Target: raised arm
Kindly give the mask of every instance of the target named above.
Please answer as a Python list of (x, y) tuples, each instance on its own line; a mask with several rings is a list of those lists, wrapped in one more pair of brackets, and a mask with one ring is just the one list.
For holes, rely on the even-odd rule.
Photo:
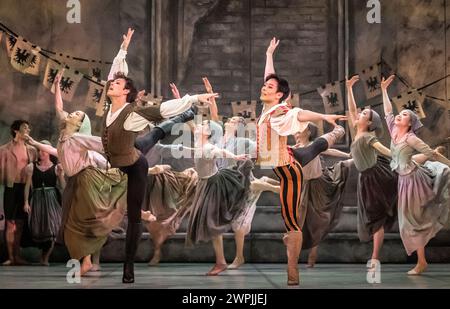
[(337, 126), (336, 121), (341, 120), (347, 120), (347, 116), (340, 115), (322, 114), (314, 112), (307, 110), (300, 110), (302, 111), (298, 113), (298, 121), (302, 122), (306, 122), (310, 121), (312, 122), (321, 121), (325, 121), (329, 123), (334, 126)]
[[(209, 107), (211, 115), (211, 120), (214, 121), (218, 122), (219, 121), (218, 110), (215, 98), (213, 96), (210, 100), (210, 103)], [(214, 94), (213, 89), (207, 77), (204, 77), (203, 80), (207, 93), (212, 94), (213, 92)]]
[(200, 102), (209, 105), (210, 103), (210, 99), (218, 96), (217, 92), (212, 94), (204, 94), (191, 96), (187, 95), (180, 99), (175, 99), (164, 102), (159, 106), (149, 106), (136, 108), (135, 111), (128, 116), (124, 123), (124, 129), (128, 131), (139, 132), (146, 128), (150, 123), (164, 119), (168, 119), (178, 115), (188, 110), (193, 104), (197, 104)]
[(58, 157), (57, 149), (53, 147), (50, 145), (40, 143), (36, 141), (28, 135), (25, 135), (28, 144), (35, 147), (39, 150), (46, 152), (53, 156)]
[(275, 74), (275, 70), (274, 66), (273, 55), (275, 51), (278, 46), (280, 41), (278, 40), (274, 37), (271, 41), (266, 52), (266, 63), (265, 67), (264, 80), (271, 74)]
[(381, 84), (382, 93), (383, 97), (383, 103), (385, 115), (391, 114), (393, 111), (392, 104), (389, 97), (387, 89), (395, 78), (395, 75), (391, 75), (387, 80), (383, 77)]
[(298, 108), (288, 108), (282, 106), (274, 111), (271, 115), (270, 121), (272, 129), (276, 131), (280, 136), (286, 136), (293, 135), (306, 129), (307, 125), (309, 121), (313, 122), (318, 121), (326, 121), (333, 125), (333, 126), (337, 126), (336, 121), (339, 120), (347, 120), (347, 117), (342, 115), (326, 115)]
[(351, 120), (353, 124), (356, 122), (357, 118), (357, 106), (354, 98), (353, 89), (354, 84), (359, 81), (359, 76), (357, 75), (351, 78), (351, 79), (346, 81), (346, 84), (348, 96), (348, 107)]
[(134, 34), (134, 30), (128, 27), (128, 31), (126, 35), (123, 35), (123, 41), (121, 45), (120, 49), (117, 55), (114, 59), (112, 66), (108, 75), (108, 81), (114, 79), (114, 75), (119, 72), (126, 74), (124, 75), (128, 75), (128, 66), (126, 62), (126, 60), (127, 50), (132, 38), (133, 34)]
[(62, 93), (60, 86), (61, 79), (64, 72), (63, 68), (55, 77), (54, 81), (55, 89), (55, 108), (57, 116), (59, 121), (63, 121), (67, 116), (67, 114), (64, 110), (63, 104)]

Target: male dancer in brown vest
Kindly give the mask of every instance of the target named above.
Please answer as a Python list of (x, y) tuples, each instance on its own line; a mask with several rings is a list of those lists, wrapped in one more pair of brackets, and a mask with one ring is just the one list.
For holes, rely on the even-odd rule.
[[(110, 83), (107, 91), (107, 95), (111, 103), (104, 117), (102, 139), (105, 152), (112, 167), (118, 167), (128, 175), (127, 207), (128, 223), (126, 238), (126, 252), (122, 283), (134, 283), (134, 260), (142, 231), (141, 222), (141, 208), (146, 190), (148, 165), (144, 155), (158, 140), (164, 137), (166, 133), (170, 133), (171, 126), (177, 122), (183, 122), (193, 118), (192, 105), (200, 103), (209, 104), (209, 98), (217, 97), (217, 94), (207, 94), (192, 96), (187, 95), (181, 99), (164, 102), (160, 106), (138, 107), (130, 102), (135, 102), (137, 91), (132, 80), (127, 77), (127, 66), (124, 58), (134, 30), (129, 29), (123, 41), (120, 52), (115, 59), (109, 77)], [(136, 142), (137, 133), (148, 126), (150, 122), (157, 121), (176, 116), (178, 116), (153, 129), (150, 133)]]

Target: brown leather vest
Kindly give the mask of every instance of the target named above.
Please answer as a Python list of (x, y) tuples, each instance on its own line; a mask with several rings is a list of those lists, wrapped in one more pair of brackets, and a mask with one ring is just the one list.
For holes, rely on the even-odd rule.
[(103, 126), (102, 141), (105, 153), (112, 167), (125, 167), (134, 164), (138, 159), (140, 155), (140, 151), (136, 149), (134, 145), (137, 136), (137, 132), (127, 131), (124, 128), (124, 123), (127, 118), (134, 110), (133, 105), (129, 104), (123, 109), (119, 115), (108, 128), (106, 122), (108, 112), (111, 107), (105, 112), (103, 119)]

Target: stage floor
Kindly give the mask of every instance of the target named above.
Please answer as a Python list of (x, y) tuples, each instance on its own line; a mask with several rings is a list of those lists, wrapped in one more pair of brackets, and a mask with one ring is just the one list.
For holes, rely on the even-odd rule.
[[(238, 270), (229, 270), (216, 277), (204, 276), (213, 264), (181, 263), (164, 263), (156, 267), (150, 267), (142, 263), (135, 265), (136, 283), (125, 285), (121, 283), (122, 265), (117, 263), (109, 264), (104, 263), (101, 272), (90, 273), (88, 277), (83, 277), (80, 283), (69, 284), (66, 279), (66, 275), (69, 269), (62, 264), (56, 264), (49, 267), (33, 266), (0, 267), (0, 289), (52, 289), (56, 288), (61, 289), (86, 288), (105, 289), (125, 288), (156, 289), (281, 289), (286, 288), (285, 264), (247, 264)], [(306, 269), (304, 264), (300, 264), (301, 284), (299, 288), (306, 289), (350, 288), (359, 289), (402, 289), (431, 288), (435, 289), (450, 288), (450, 264), (433, 264), (429, 266), (429, 270), (422, 276), (407, 276), (406, 272), (414, 265), (401, 264), (397, 265), (390, 264), (382, 265), (381, 278), (381, 284), (369, 284), (366, 279), (367, 275), (365, 265), (359, 264), (319, 264), (313, 269)]]

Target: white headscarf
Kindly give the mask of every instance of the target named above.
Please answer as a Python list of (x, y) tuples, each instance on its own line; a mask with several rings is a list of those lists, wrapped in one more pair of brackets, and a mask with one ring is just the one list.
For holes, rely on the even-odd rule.
[(80, 127), (79, 132), (81, 134), (88, 135), (92, 135), (91, 130), (91, 123), (89, 118), (87, 114), (85, 113), (82, 123)]

